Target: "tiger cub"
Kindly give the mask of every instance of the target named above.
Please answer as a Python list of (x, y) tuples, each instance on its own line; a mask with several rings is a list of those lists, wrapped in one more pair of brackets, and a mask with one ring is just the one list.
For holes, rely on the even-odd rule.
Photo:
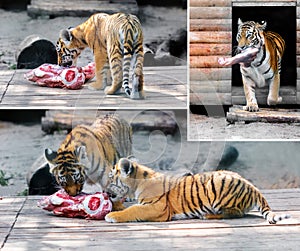
[(112, 182), (109, 188), (112, 191), (117, 190), (118, 194), (123, 190), (123, 196), (127, 195), (134, 197), (138, 200), (138, 204), (128, 207), (122, 211), (109, 213), (104, 219), (108, 222), (156, 221), (162, 222), (177, 219), (191, 218), (212, 219), (218, 219), (242, 217), (254, 207), (258, 207), (262, 215), (271, 225), (290, 216), (286, 214), (276, 214), (272, 212), (266, 200), (257, 188), (248, 181), (236, 173), (228, 171), (221, 171), (209, 172), (201, 174), (180, 176), (168, 176), (154, 171), (147, 167), (122, 157), (112, 170), (110, 174)]
[[(55, 177), (58, 183), (69, 195), (74, 196), (78, 194), (82, 191), (85, 182), (92, 184), (98, 183), (105, 192), (110, 180), (108, 177), (110, 171), (114, 164), (122, 157), (132, 153), (132, 130), (130, 126), (125, 120), (120, 118), (117, 115), (111, 114), (98, 119), (91, 125), (81, 125), (77, 126), (69, 133), (61, 144), (58, 150), (54, 151), (50, 149), (45, 149), (45, 157), (50, 165), (50, 171)], [(113, 208), (123, 207), (117, 201)]]
[(285, 49), (285, 42), (279, 34), (271, 31), (265, 31), (267, 23), (260, 24), (253, 21), (242, 22), (240, 18), (238, 21), (238, 30), (236, 38), (238, 43), (237, 52), (243, 52), (249, 48), (257, 48), (258, 52), (256, 57), (249, 66), (241, 64), (240, 69), (247, 103), (243, 110), (254, 112), (259, 110), (255, 94), (255, 90), (256, 86), (259, 87), (269, 86), (269, 91), (267, 101), (267, 105), (275, 105), (278, 103), (282, 102), (282, 97), (279, 96), (281, 64), (281, 60)]
[[(125, 93), (133, 99), (139, 99), (144, 98), (143, 83), (144, 85), (143, 68), (144, 55), (143, 50), (143, 34), (140, 22), (135, 15), (119, 13), (110, 15), (103, 13), (93, 14), (86, 22), (79, 25), (75, 28), (61, 30), (56, 46), (58, 57), (58, 64), (64, 66), (72, 66), (76, 65), (77, 59), (83, 50), (87, 47), (92, 49), (94, 56), (96, 72), (96, 82), (90, 84), (89, 89), (104, 89), (109, 83), (112, 77), (112, 85), (105, 90), (105, 94), (114, 94), (119, 91), (123, 86)], [(133, 63), (133, 69), (132, 92), (129, 87), (129, 73), (131, 62)]]

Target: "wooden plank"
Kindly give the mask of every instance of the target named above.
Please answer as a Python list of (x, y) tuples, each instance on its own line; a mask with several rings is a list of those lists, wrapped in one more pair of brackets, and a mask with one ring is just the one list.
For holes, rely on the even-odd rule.
[(227, 0), (190, 0), (190, 7), (229, 7), (231, 6), (231, 2)]
[(204, 56), (219, 55), (223, 55), (227, 52), (228, 54), (226, 55), (231, 56), (231, 45), (229, 44), (190, 44), (190, 56)]
[(198, 81), (205, 80), (203, 81), (210, 80), (231, 80), (231, 75), (232, 69), (230, 68), (190, 68), (190, 80), (193, 81)]
[(205, 31), (199, 31), (197, 32), (190, 32), (190, 43), (218, 43), (222, 44), (226, 43), (231, 44), (231, 40), (232, 34), (230, 31), (209, 31), (211, 32)]
[(190, 31), (231, 31), (232, 29), (232, 20), (230, 19), (190, 19), (189, 24), (190, 25), (189, 27)]
[(226, 116), (228, 122), (233, 123), (242, 121), (245, 122), (261, 122), (282, 123), (299, 123), (300, 121), (300, 110), (281, 109), (259, 108), (261, 109), (257, 112), (252, 112), (244, 111), (241, 106), (234, 106), (229, 109), (229, 111)]
[(5, 91), (5, 94), (1, 101), (1, 107), (39, 107), (43, 107), (44, 109), (58, 107), (85, 107), (96, 108), (100, 106), (104, 106), (108, 108), (133, 107), (144, 108), (148, 109), (152, 107), (165, 107), (165, 106), (186, 108), (187, 92), (187, 66), (162, 67), (144, 67), (144, 72), (146, 99), (142, 100), (132, 100), (128, 98), (123, 94), (106, 96), (102, 90), (98, 91), (93, 91), (88, 89), (87, 85), (84, 85), (83, 89), (77, 90), (69, 90), (54, 88), (41, 87), (36, 85), (31, 82), (24, 80), (23, 75), (26, 71), (22, 70), (17, 70)]
[(284, 1), (278, 0), (232, 0), (232, 6), (235, 7), (243, 7), (250, 6), (257, 7), (264, 6), (262, 7), (269, 6), (296, 6), (296, 1), (294, 0), (282, 0)]
[[(296, 95), (296, 88), (293, 86), (281, 86), (280, 88), (279, 95), (282, 96), (289, 96)], [(232, 94), (235, 95), (240, 96), (238, 95), (243, 95), (244, 92), (243, 87), (238, 87), (234, 86), (232, 89)], [(269, 90), (267, 86), (266, 87), (260, 88), (256, 88), (255, 92), (259, 95), (266, 95), (267, 97)]]
[[(287, 96), (289, 95), (282, 95), (283, 99), (280, 105), (288, 105), (297, 104), (297, 96), (295, 95)], [(232, 96), (232, 103), (233, 105), (237, 105), (246, 104), (246, 99), (244, 95), (239, 96), (233, 95)], [(257, 95), (256, 93), (256, 97), (258, 104), (259, 105), (267, 105), (267, 95)]]
[(231, 97), (231, 93), (195, 93), (191, 91), (189, 97), (190, 101), (190, 105), (231, 105), (232, 103)]
[[(281, 86), (280, 89), (280, 96), (282, 97), (282, 101), (281, 104), (295, 104), (297, 103), (296, 96), (297, 95), (296, 88), (293, 86)], [(233, 88), (232, 86), (232, 104), (238, 104), (238, 105), (247, 103), (246, 102), (243, 87), (238, 87), (234, 86)], [(257, 88), (256, 91), (256, 96), (258, 103), (259, 104), (267, 105), (267, 101), (268, 91), (269, 93), (268, 87), (263, 87), (265, 88)]]
[(231, 19), (232, 13), (232, 8), (230, 7), (191, 7), (189, 8), (190, 12), (190, 19)]
[(211, 81), (212, 80), (208, 81), (190, 81), (190, 91), (194, 92), (195, 93), (215, 93), (213, 92), (220, 93), (226, 93), (231, 94), (231, 81), (229, 80)]

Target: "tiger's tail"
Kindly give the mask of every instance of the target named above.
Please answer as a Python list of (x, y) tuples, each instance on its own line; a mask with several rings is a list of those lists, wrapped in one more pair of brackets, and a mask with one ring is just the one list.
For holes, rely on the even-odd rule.
[(131, 95), (131, 91), (129, 85), (129, 77), (131, 62), (132, 57), (133, 53), (133, 45), (134, 43), (133, 38), (132, 29), (128, 28), (130, 29), (125, 30), (124, 39), (123, 59), (123, 79), (122, 86), (124, 89), (125, 93), (129, 96)]
[(265, 219), (271, 224), (275, 224), (279, 221), (284, 220), (282, 219), (287, 219), (291, 217), (289, 214), (284, 214), (286, 213), (279, 214), (272, 211), (267, 202), (265, 198), (261, 195), (259, 195), (256, 203), (260, 212)]

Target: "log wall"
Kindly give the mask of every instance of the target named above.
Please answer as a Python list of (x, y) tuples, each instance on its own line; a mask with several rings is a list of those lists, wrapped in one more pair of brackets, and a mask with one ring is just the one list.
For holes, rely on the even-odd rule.
[[(300, 104), (300, 0), (204, 0), (190, 0), (190, 43), (189, 47), (190, 63), (190, 105), (221, 105), (242, 104), (246, 102), (242, 87), (232, 87), (231, 78), (232, 72), (231, 67), (224, 67), (220, 68), (217, 61), (218, 57), (231, 56), (232, 44), (232, 7), (237, 6), (296, 6), (297, 10), (297, 40), (296, 45), (297, 51), (296, 55), (297, 65), (297, 87), (282, 87), (281, 94), (284, 98), (286, 104)], [(266, 103), (266, 98), (268, 90), (267, 89), (257, 89), (257, 98), (259, 103)]]

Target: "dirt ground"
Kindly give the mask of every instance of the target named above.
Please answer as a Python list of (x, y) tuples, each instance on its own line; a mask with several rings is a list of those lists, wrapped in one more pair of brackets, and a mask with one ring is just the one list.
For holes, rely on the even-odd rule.
[(250, 123), (238, 122), (231, 124), (227, 122), (225, 116), (216, 117), (212, 117), (190, 113), (189, 118), (189, 140), (229, 140), (233, 141), (248, 140), (273, 140), (288, 140), (299, 141), (300, 137), (300, 123), (272, 123), (256, 122)]

